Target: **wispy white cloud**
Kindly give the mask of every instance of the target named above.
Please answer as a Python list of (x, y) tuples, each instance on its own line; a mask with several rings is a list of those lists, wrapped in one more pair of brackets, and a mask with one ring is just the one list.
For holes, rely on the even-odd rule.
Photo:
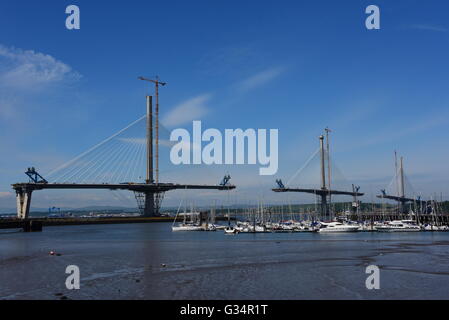
[(209, 109), (207, 108), (206, 103), (210, 100), (211, 96), (210, 94), (203, 94), (183, 102), (176, 106), (167, 114), (162, 118), (162, 122), (165, 126), (172, 127), (187, 123), (193, 120), (198, 120), (208, 113)]
[(282, 67), (273, 67), (257, 73), (249, 77), (242, 81), (238, 84), (239, 89), (243, 91), (248, 91), (255, 88), (259, 87), (273, 80), (279, 76), (284, 72), (284, 68)]
[(8, 88), (25, 89), (29, 90), (38, 89), (51, 84), (66, 81), (75, 81), (80, 79), (81, 75), (75, 71), (68, 65), (58, 60), (50, 55), (30, 50), (24, 50), (16, 48), (7, 47), (0, 44), (0, 86)]
[(449, 29), (444, 27), (432, 25), (424, 24), (417, 24), (409, 26), (410, 29), (422, 30), (425, 31), (444, 32), (446, 33), (449, 32)]
[[(0, 43), (0, 120), (9, 126), (9, 130), (13, 129), (22, 130), (21, 126), (26, 126), (23, 115), (30, 110), (36, 103), (29, 103), (30, 95), (37, 97), (42, 93), (46, 94), (56, 92), (53, 87), (73, 83), (79, 80), (82, 76), (67, 64), (58, 60), (50, 55), (34, 51), (5, 46)], [(64, 94), (64, 88), (58, 88), (57, 93)], [(78, 115), (81, 110), (77, 110)]]

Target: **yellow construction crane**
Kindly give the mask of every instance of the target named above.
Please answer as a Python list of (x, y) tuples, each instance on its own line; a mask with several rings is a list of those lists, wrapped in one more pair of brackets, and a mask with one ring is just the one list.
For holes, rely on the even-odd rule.
[(158, 121), (159, 115), (159, 95), (158, 93), (159, 85), (164, 86), (166, 85), (166, 83), (160, 81), (158, 76), (155, 77), (155, 79), (149, 79), (141, 76), (137, 78), (140, 80), (147, 81), (155, 84), (156, 107), (155, 110), (155, 128), (156, 138), (155, 136), (156, 144), (156, 148), (155, 152), (156, 156), (155, 155), (156, 161), (156, 171), (155, 169), (156, 177), (155, 182), (158, 183), (159, 181), (159, 119)]

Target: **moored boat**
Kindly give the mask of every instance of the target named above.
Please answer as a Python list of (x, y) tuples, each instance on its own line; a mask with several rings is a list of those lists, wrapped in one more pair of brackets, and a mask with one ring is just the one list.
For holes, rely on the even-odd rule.
[(204, 230), (201, 226), (190, 223), (180, 223), (180, 224), (172, 226), (172, 231), (202, 231)]
[(237, 229), (233, 227), (229, 226), (225, 228), (224, 231), (225, 234), (237, 234), (239, 232), (238, 229)]
[(382, 232), (416, 232), (421, 231), (421, 228), (417, 225), (415, 224), (413, 220), (394, 220), (396, 221), (391, 221), (386, 223), (382, 225), (378, 225), (376, 228), (377, 231)]
[(338, 222), (331, 222), (327, 223), (323, 222), (320, 222), (320, 224), (319, 228), (316, 232), (323, 233), (332, 233), (351, 232), (355, 232), (359, 231), (359, 226), (357, 225), (352, 225), (344, 223)]

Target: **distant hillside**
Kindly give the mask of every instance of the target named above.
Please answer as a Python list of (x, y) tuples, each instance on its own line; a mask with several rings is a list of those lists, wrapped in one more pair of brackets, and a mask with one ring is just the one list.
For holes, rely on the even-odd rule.
[[(107, 206), (86, 206), (88, 207), (74, 208), (61, 208), (61, 212), (83, 213), (90, 212), (123, 212), (132, 213), (137, 211), (137, 208), (133, 207)], [(284, 204), (282, 209), (285, 213), (290, 211), (295, 212), (305, 210), (312, 210), (315, 208), (315, 204), (294, 204), (290, 205)], [(350, 202), (342, 202), (338, 203), (331, 203), (335, 211), (344, 211), (350, 208), (351, 204)], [(362, 203), (360, 209), (363, 211), (369, 211), (375, 208), (381, 208), (382, 204), (378, 203)], [(48, 214), (48, 208), (32, 208), (31, 213), (33, 215), (43, 216)], [(236, 211), (245, 210), (249, 208), (253, 208), (255, 207), (244, 204), (240, 205), (236, 204), (230, 206), (230, 209)], [(16, 208), (0, 208), (0, 214), (16, 214)], [(449, 213), (449, 201), (440, 203), (441, 212)], [(227, 213), (228, 207), (216, 207), (216, 214)], [(162, 207), (161, 211), (176, 211), (178, 207)], [(268, 204), (264, 207), (275, 207), (278, 211), (282, 205), (276, 204), (277, 205)], [(208, 210), (212, 207), (206, 206), (202, 206), (196, 209), (199, 210)], [(388, 207), (394, 207), (394, 204), (389, 204)]]
[[(75, 212), (96, 211), (115, 211), (134, 212), (138, 209), (134, 208), (130, 208), (113, 206), (88, 206), (90, 207), (74, 208), (70, 208), (64, 207), (60, 208), (61, 212)], [(0, 208), (0, 214), (9, 214), (13, 213), (15, 214), (17, 209), (15, 208)], [(49, 209), (50, 208), (31, 208), (31, 213), (48, 213)]]
[(115, 211), (119, 210), (126, 211), (130, 211), (130, 210), (134, 211), (137, 209), (135, 208), (124, 207), (116, 206), (89, 206), (85, 207), (77, 208), (63, 209), (66, 211)]
[(16, 208), (0, 208), (0, 214), (5, 214), (14, 213), (16, 212)]

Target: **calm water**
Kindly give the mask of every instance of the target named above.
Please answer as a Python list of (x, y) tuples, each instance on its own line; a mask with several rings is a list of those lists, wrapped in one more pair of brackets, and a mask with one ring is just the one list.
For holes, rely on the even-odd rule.
[[(449, 233), (365, 233), (324, 235), (311, 233), (273, 234), (241, 234), (229, 237), (221, 232), (199, 232), (171, 233), (170, 224), (163, 223), (145, 224), (48, 227), (41, 233), (29, 233), (0, 231), (0, 299), (59, 299), (60, 293), (72, 299), (449, 299)], [(69, 265), (78, 265), (81, 271), (81, 289), (70, 291), (65, 288), (65, 268)], [(367, 290), (365, 286), (365, 267), (373, 264), (380, 267), (380, 290)], [(47, 253), (53, 249), (62, 256), (51, 256)]]

